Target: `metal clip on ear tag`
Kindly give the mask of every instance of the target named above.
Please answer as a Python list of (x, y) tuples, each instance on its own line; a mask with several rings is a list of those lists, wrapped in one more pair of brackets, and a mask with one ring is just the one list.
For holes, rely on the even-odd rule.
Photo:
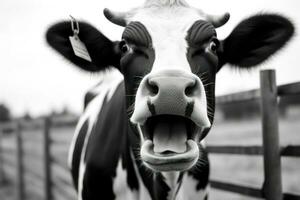
[(79, 24), (77, 20), (73, 17), (70, 14), (71, 22), (71, 27), (73, 32), (73, 36), (69, 36), (70, 41), (75, 55), (86, 60), (91, 62), (92, 61), (90, 56), (87, 50), (86, 46), (80, 39), (78, 35), (79, 33)]

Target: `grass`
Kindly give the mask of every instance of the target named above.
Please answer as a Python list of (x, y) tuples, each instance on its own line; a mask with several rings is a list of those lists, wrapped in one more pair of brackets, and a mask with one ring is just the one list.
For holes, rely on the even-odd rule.
[[(216, 155), (210, 154), (211, 170), (211, 178), (228, 182), (241, 183), (246, 185), (255, 186), (259, 188), (262, 187), (264, 179), (263, 164), (263, 158), (259, 156)], [(260, 119), (252, 119), (250, 120), (231, 121), (221, 122), (216, 122), (213, 127), (207, 138), (207, 144), (230, 145), (262, 145), (261, 127), (261, 123)], [(284, 192), (300, 193), (300, 158), (282, 158), (282, 174), (283, 188)], [(280, 137), (280, 145), (286, 145), (291, 144), (300, 145), (300, 139), (299, 135), (300, 125), (300, 117), (292, 117), (288, 118), (280, 119), (279, 127)], [(229, 192), (216, 191), (211, 193), (211, 200), (233, 200), (237, 199), (244, 200), (251, 200), (257, 198), (250, 198), (229, 193)]]

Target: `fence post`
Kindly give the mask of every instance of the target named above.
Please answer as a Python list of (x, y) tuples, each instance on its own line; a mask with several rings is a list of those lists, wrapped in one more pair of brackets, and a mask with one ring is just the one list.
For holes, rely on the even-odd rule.
[(51, 163), (50, 148), (50, 144), (51, 142), (50, 137), (50, 133), (51, 121), (50, 117), (46, 117), (44, 123), (44, 145), (43, 143), (44, 150), (44, 166), (45, 180), (44, 184), (45, 190), (45, 200), (52, 200), (52, 190), (51, 171)]
[(282, 200), (283, 197), (282, 193), (281, 170), (280, 148), (279, 143), (278, 118), (277, 88), (276, 83), (276, 77), (275, 70), (262, 70), (260, 73), (261, 102), (262, 120), (263, 137), (264, 169), (265, 178), (264, 187), (264, 194), (267, 200)]
[(24, 200), (25, 198), (24, 178), (24, 164), (23, 155), (24, 157), (23, 148), (22, 131), (21, 122), (18, 121), (16, 124), (15, 129), (16, 133), (17, 151), (17, 195), (18, 195), (17, 199), (20, 200)]
[(4, 170), (3, 161), (4, 163), (3, 157), (2, 146), (3, 134), (3, 130), (1, 126), (0, 129), (0, 185), (5, 182)]

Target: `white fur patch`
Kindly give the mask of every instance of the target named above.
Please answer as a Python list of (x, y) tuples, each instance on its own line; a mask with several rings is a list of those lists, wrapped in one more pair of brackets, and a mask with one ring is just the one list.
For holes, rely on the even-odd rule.
[(188, 6), (188, 4), (183, 0), (147, 0), (144, 5), (145, 7), (158, 6), (170, 6), (177, 5)]
[[(139, 195), (137, 200), (151, 200), (151, 197), (148, 191), (143, 182), (139, 172), (138, 167), (136, 164), (134, 155), (133, 155), (132, 151), (130, 151), (131, 159), (133, 160), (133, 164), (136, 175), (138, 180), (139, 186)], [(148, 173), (153, 173), (151, 172), (150, 172)]]
[(170, 200), (177, 199), (176, 192), (180, 186), (180, 183), (179, 185), (178, 180), (180, 172), (162, 172), (163, 177), (164, 175), (165, 181), (170, 189), (170, 191), (168, 193), (167, 200)]
[(191, 176), (190, 176), (187, 174), (186, 173), (183, 177), (182, 181), (183, 181), (180, 189), (179, 190), (176, 200), (204, 200), (205, 197), (208, 193), (208, 188), (206, 188), (203, 190), (196, 190), (197, 185), (197, 181)]
[[(165, 177), (165, 181), (171, 190), (169, 192), (167, 198), (167, 200), (204, 200), (204, 199), (208, 192), (207, 191), (207, 187), (206, 189), (197, 191), (196, 189), (197, 183), (198, 182), (186, 173), (183, 176), (181, 185), (178, 181), (177, 182), (179, 176), (179, 172), (165, 172), (161, 174)], [(176, 193), (178, 189), (178, 193), (176, 195)]]
[[(151, 200), (151, 198), (148, 191), (144, 185), (140, 176), (139, 173), (138, 169), (135, 162), (133, 162), (135, 173), (137, 177), (139, 186), (139, 190), (132, 190), (128, 187), (127, 182), (127, 171), (122, 168), (122, 161), (120, 158), (116, 171), (116, 176), (113, 180), (113, 190), (116, 197), (116, 200)], [(135, 160), (132, 153), (131, 154), (131, 158), (133, 161)]]
[(155, 49), (155, 60), (153, 66), (152, 71), (156, 71), (168, 69), (175, 69), (184, 70), (189, 72), (191, 71), (186, 55), (188, 45), (186, 39), (187, 33), (190, 28), (194, 23), (196, 21), (203, 18), (196, 10), (191, 8), (185, 7), (176, 6), (164, 7), (157, 7), (153, 7), (147, 8), (142, 9), (131, 18), (130, 21), (138, 21), (142, 23), (147, 29), (152, 39), (153, 48)]
[(115, 196), (115, 200), (138, 200), (138, 195), (139, 195), (137, 190), (131, 190), (128, 185), (127, 182), (127, 171), (122, 168), (122, 161), (120, 158), (116, 171), (116, 176), (113, 180), (113, 190), (116, 197)]

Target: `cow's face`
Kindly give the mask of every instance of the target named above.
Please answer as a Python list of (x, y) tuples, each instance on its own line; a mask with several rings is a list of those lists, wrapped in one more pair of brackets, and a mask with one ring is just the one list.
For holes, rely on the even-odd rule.
[(125, 28), (119, 45), (122, 52), (120, 70), (123, 74), (125, 83), (129, 118), (139, 132), (141, 143), (141, 158), (147, 166), (154, 170), (185, 170), (195, 165), (199, 156), (198, 144), (208, 131), (212, 123), (214, 106), (214, 89), (215, 77), (218, 67), (218, 51), (220, 44), (213, 24), (202, 17), (193, 9), (182, 7), (176, 7), (172, 9), (150, 9), (137, 14)]
[(59, 23), (50, 28), (47, 33), (47, 41), (58, 51), (75, 64), (88, 71), (100, 71), (111, 65), (118, 68), (123, 75), (125, 83), (128, 118), (140, 140), (140, 153), (141, 159), (145, 165), (155, 171), (185, 171), (196, 165), (200, 153), (198, 144), (208, 132), (213, 122), (214, 106), (214, 93), (215, 77), (218, 70), (226, 63), (242, 68), (248, 68), (261, 63), (285, 44), (293, 34), (293, 25), (284, 17), (274, 14), (255, 15), (241, 22), (225, 40), (218, 40), (215, 29), (227, 22), (229, 18), (228, 14), (218, 17), (211, 16), (190, 7), (180, 0), (173, 0), (165, 1), (154, 0), (146, 2), (145, 6), (128, 13), (114, 13), (108, 10), (103, 11), (105, 15), (110, 21), (125, 27), (121, 41), (112, 42), (91, 25), (81, 22), (79, 23), (80, 29), (79, 37), (86, 45), (93, 62), (88, 62), (74, 55), (68, 39), (72, 32), (68, 22)]

